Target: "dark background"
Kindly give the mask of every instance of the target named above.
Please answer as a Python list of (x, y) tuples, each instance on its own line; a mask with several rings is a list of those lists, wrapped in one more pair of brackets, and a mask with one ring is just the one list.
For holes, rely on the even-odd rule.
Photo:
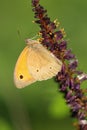
[[(63, 99), (63, 95), (58, 92), (58, 84), (53, 80), (55, 79), (46, 80), (48, 81), (37, 82), (21, 90), (16, 88), (13, 81), (13, 73), (15, 65), (15, 64), (20, 53), (26, 45), (25, 44), (24, 40), (27, 38), (32, 38), (38, 33), (39, 29), (38, 25), (32, 23), (33, 19), (34, 21), (33, 14), (31, 4), (31, 0), (0, 0), (0, 130), (75, 130), (75, 129), (72, 124), (74, 119), (70, 118), (70, 115), (69, 110), (65, 103)], [(82, 0), (41, 0), (41, 4), (48, 10), (48, 13), (52, 20), (53, 20), (57, 18), (58, 19), (60, 23), (60, 27), (64, 27), (65, 31), (67, 35), (67, 39), (69, 44), (69, 48), (72, 48), (73, 52), (77, 57), (79, 61), (79, 69), (85, 71), (86, 73), (87, 69), (87, 56), (86, 58), (87, 52), (87, 2), (86, 0), (80, 1)], [(85, 82), (82, 86), (82, 87), (86, 87), (86, 83)]]

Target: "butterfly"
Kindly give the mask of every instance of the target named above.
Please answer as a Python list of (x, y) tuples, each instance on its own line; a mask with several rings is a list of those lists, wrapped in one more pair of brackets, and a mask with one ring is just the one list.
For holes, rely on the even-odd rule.
[(19, 57), (15, 66), (14, 73), (14, 82), (17, 88), (23, 88), (37, 81), (40, 81), (49, 79), (56, 75), (61, 69), (62, 63), (59, 59), (54, 56), (51, 52), (40, 43), (36, 40), (34, 40), (28, 39), (27, 41), (27, 45), (23, 50)]

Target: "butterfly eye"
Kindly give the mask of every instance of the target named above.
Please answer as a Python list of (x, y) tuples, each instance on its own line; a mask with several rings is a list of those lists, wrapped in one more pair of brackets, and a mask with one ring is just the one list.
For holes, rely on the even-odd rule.
[(23, 75), (20, 75), (20, 79), (23, 79)]

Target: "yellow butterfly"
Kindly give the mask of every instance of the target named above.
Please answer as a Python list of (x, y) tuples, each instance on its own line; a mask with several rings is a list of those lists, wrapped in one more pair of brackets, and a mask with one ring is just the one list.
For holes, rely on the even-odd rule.
[(33, 82), (45, 80), (52, 78), (54, 76), (61, 70), (62, 62), (59, 60), (49, 51), (42, 45), (36, 40), (34, 40), (28, 39), (27, 41), (27, 45), (22, 52), (19, 57), (16, 64), (14, 72), (14, 82), (17, 88), (22, 88), (33, 83)]

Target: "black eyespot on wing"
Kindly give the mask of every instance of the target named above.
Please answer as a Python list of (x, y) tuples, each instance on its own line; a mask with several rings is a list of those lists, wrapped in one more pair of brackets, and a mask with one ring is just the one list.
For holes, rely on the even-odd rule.
[(52, 67), (49, 68), (52, 69)]
[(36, 71), (39, 72), (38, 68)]
[(23, 79), (23, 75), (20, 75), (20, 79)]

